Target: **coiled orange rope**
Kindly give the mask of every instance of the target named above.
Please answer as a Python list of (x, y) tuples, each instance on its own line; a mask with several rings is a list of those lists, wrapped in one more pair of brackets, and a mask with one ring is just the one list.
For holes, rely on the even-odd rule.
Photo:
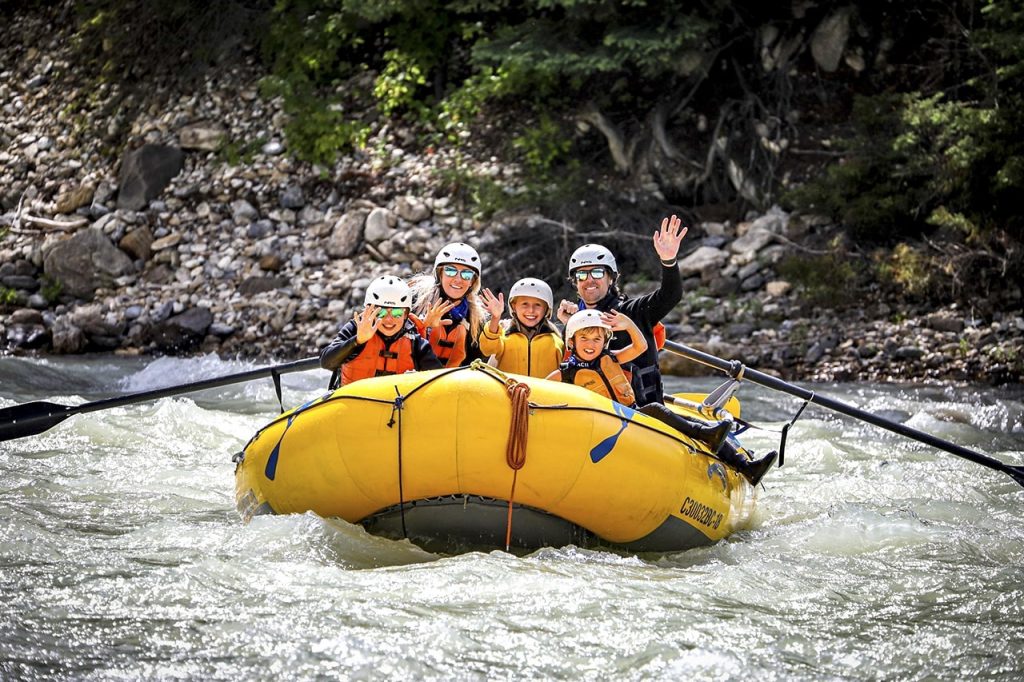
[(506, 389), (511, 401), (511, 413), (509, 433), (506, 451), (506, 462), (513, 471), (513, 477), (509, 500), (506, 535), (506, 551), (509, 550), (511, 538), (513, 505), (518, 471), (525, 465), (528, 434), (528, 427), (530, 387), (526, 384), (506, 377)]

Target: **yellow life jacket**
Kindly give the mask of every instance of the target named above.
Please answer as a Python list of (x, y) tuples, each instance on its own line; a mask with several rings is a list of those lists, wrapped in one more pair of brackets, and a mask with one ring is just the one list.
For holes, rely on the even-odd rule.
[(493, 336), (485, 325), (479, 339), (480, 352), (485, 356), (494, 355), (498, 362), (497, 366), (501, 371), (540, 378), (544, 378), (560, 367), (565, 347), (560, 333), (555, 330), (541, 332), (530, 337), (514, 324), (503, 324), (499, 328), (499, 333)]
[(562, 382), (576, 384), (616, 401), (628, 407), (635, 407), (636, 398), (631, 385), (631, 376), (608, 351), (604, 351), (595, 360), (587, 363), (569, 362), (560, 366)]

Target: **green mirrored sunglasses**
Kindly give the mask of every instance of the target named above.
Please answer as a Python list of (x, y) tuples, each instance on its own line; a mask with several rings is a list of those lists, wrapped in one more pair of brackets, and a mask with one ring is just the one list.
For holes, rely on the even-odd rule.
[(377, 314), (377, 318), (385, 318), (390, 310), (391, 317), (400, 318), (407, 312), (407, 308), (380, 308)]

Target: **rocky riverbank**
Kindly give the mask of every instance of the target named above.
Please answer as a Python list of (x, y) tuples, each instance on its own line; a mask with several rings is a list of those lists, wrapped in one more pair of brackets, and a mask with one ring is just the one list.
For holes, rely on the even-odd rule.
[[(0, 345), (6, 353), (216, 353), (230, 357), (291, 358), (313, 355), (361, 302), (365, 286), (378, 273), (412, 274), (426, 269), (439, 247), (450, 241), (468, 241), (483, 253), (486, 285), (507, 286), (518, 273), (494, 248), (511, 231), (541, 238), (572, 227), (537, 214), (502, 214), (483, 220), (445, 194), (438, 179), (452, 168), (499, 180), (510, 194), (518, 190), (518, 169), (467, 149), (419, 148), (413, 131), (381, 121), (367, 146), (324, 169), (294, 160), (286, 147), (281, 101), (261, 97), (257, 62), (213, 73), (189, 92), (162, 92), (133, 119), (102, 107), (118, 86), (106, 85), (84, 98), (65, 40), (40, 38), (48, 29), (25, 20), (0, 30), (0, 101), (3, 113), (0, 143)], [(877, 297), (839, 308), (808, 306), (798, 286), (779, 275), (779, 263), (834, 227), (814, 216), (794, 216), (774, 208), (760, 215), (693, 224), (679, 261), (687, 294), (667, 320), (672, 338), (789, 378), (821, 380), (943, 380), (1003, 383), (1019, 380), (1024, 367), (1024, 317), (1019, 309), (976, 318), (970, 310), (916, 308)], [(627, 291), (641, 293), (657, 264), (650, 272), (625, 273)], [(664, 369), (674, 373), (700, 372), (700, 367), (667, 355)], [(551, 281), (557, 294), (569, 295), (566, 282)], [(111, 149), (108, 141), (128, 138), (130, 144)]]

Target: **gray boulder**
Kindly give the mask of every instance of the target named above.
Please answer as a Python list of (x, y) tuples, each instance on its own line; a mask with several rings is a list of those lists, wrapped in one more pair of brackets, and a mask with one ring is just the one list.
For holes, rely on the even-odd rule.
[(355, 209), (347, 212), (336, 222), (327, 240), (326, 249), (330, 256), (336, 258), (346, 258), (353, 255), (363, 237), (364, 225), (369, 212), (363, 209)]
[(62, 292), (80, 298), (89, 299), (98, 288), (112, 286), (115, 279), (135, 271), (130, 257), (115, 246), (97, 228), (89, 228), (78, 232), (72, 236), (44, 248), (43, 259), (43, 269), (47, 277), (60, 283)]
[(165, 145), (147, 144), (136, 149), (128, 151), (123, 158), (119, 178), (119, 193), (116, 208), (137, 211), (145, 208), (149, 201), (159, 195), (182, 169), (184, 161), (184, 154), (180, 148)]
[(207, 308), (201, 307), (188, 309), (161, 322), (156, 324), (150, 329), (148, 337), (161, 351), (170, 352), (190, 351), (199, 346), (213, 322), (213, 315)]

